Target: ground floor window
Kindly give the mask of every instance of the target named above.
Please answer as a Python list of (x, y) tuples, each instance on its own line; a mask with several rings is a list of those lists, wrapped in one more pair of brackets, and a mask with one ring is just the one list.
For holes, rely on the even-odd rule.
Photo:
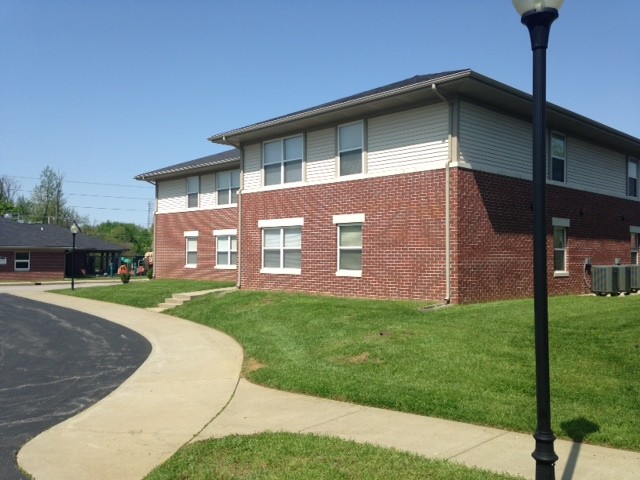
[(554, 276), (564, 276), (568, 275), (567, 252), (567, 232), (570, 225), (570, 220), (562, 218), (553, 218), (552, 221), (553, 228), (554, 264)]
[(363, 232), (364, 214), (350, 214), (346, 215), (334, 215), (333, 222), (337, 227), (337, 276), (362, 276), (363, 240)]
[(188, 268), (193, 268), (197, 267), (198, 253), (198, 232), (184, 232), (185, 240), (186, 258), (186, 262), (185, 266)]
[(236, 268), (237, 264), (237, 230), (219, 230), (214, 232), (216, 239), (216, 268)]
[(15, 252), (15, 258), (14, 267), (15, 271), (30, 271), (30, 252)]
[(302, 230), (303, 218), (291, 218), (293, 219), (265, 220), (259, 222), (259, 226), (262, 230), (262, 266), (261, 273), (270, 273), (301, 274)]
[(640, 249), (640, 233), (632, 232), (631, 235), (631, 264), (639, 264), (638, 252)]

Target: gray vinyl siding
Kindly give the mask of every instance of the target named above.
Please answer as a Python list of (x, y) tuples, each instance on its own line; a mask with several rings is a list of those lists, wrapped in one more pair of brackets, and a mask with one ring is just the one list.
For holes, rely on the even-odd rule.
[(475, 169), (526, 179), (532, 179), (531, 167), (532, 149), (531, 151), (532, 133), (530, 123), (466, 102), (460, 102), (459, 117), (459, 159)]
[[(532, 179), (532, 129), (530, 123), (468, 102), (460, 102), (460, 111), (459, 158), (463, 165), (478, 170), (526, 179)], [(567, 152), (565, 183), (547, 181), (550, 183), (580, 190), (620, 197), (626, 197), (626, 155), (568, 135), (561, 131), (556, 132), (565, 135)], [(545, 163), (548, 171), (549, 159)]]
[(443, 166), (448, 157), (449, 145), (449, 113), (448, 106), (444, 104), (428, 106), (369, 119), (368, 124), (368, 142), (367, 173), (371, 175), (390, 174), (408, 171), (423, 170)]
[(572, 137), (567, 137), (567, 186), (573, 188), (615, 196), (626, 196), (627, 168), (626, 155), (618, 153)]
[(322, 130), (309, 132), (306, 137), (306, 145), (307, 149), (306, 158), (306, 181), (310, 183), (322, 183), (334, 180), (336, 176), (336, 132), (335, 128), (328, 128)]

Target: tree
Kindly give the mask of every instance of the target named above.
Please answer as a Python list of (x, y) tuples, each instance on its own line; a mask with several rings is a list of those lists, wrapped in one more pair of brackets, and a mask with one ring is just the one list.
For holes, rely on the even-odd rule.
[(107, 241), (125, 246), (128, 248), (126, 255), (131, 256), (142, 256), (147, 252), (153, 249), (152, 230), (131, 223), (113, 222), (108, 221), (94, 226), (84, 226), (84, 233), (100, 238)]
[(47, 166), (40, 174), (40, 181), (33, 191), (30, 199), (19, 198), (17, 203), (21, 214), (28, 220), (40, 223), (49, 224), (55, 224), (69, 226), (74, 220), (79, 224), (88, 223), (88, 219), (83, 217), (81, 218), (76, 210), (68, 206), (63, 191), (63, 185), (64, 175), (54, 171), (51, 167)]
[(2, 176), (0, 179), (0, 214), (13, 213), (15, 212), (15, 208), (16, 196), (21, 188), (18, 182), (10, 177)]

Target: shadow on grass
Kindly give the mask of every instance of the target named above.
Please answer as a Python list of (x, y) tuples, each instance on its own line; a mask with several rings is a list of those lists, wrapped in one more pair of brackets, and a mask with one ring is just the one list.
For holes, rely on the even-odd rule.
[(588, 435), (599, 431), (600, 429), (599, 425), (583, 417), (579, 417), (559, 424), (561, 427), (574, 442), (571, 448), (569, 456), (566, 463), (565, 469), (562, 475), (562, 480), (569, 480), (573, 479), (581, 447), (581, 444)]

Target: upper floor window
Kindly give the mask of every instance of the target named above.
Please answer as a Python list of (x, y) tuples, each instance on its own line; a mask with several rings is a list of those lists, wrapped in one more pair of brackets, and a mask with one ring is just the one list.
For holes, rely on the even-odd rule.
[(199, 205), (200, 179), (198, 176), (187, 177), (187, 204), (188, 208), (197, 208)]
[(302, 181), (303, 141), (302, 135), (264, 143), (263, 147), (264, 169), (264, 185), (276, 185), (285, 183), (298, 182)]
[(363, 159), (364, 143), (363, 122), (350, 124), (341, 126), (338, 129), (339, 171), (339, 175), (342, 176), (355, 174), (359, 174), (363, 172)]
[(240, 185), (240, 170), (234, 170), (217, 173), (217, 201), (218, 205), (230, 205), (237, 204), (237, 198)]
[(14, 267), (15, 271), (30, 271), (30, 252), (16, 252), (15, 255)]
[(637, 184), (638, 176), (638, 163), (637, 159), (633, 158), (629, 158), (628, 160), (627, 177), (628, 175), (627, 188), (627, 192), (628, 196), (634, 197), (638, 196)]
[(551, 138), (550, 180), (561, 182), (565, 183), (566, 173), (566, 136), (556, 133), (552, 133)]

